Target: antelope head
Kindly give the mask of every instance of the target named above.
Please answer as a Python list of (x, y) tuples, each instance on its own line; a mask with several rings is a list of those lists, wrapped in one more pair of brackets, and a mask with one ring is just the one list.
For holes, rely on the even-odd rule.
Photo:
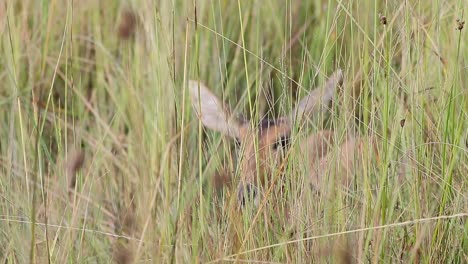
[[(229, 110), (225, 108), (221, 100), (216, 96), (202, 83), (198, 81), (189, 81), (189, 90), (193, 107), (199, 119), (205, 127), (222, 133), (236, 140), (242, 144), (237, 157), (241, 178), (238, 188), (238, 200), (242, 206), (249, 200), (258, 205), (259, 199), (259, 186), (263, 185), (268, 177), (275, 171), (282, 162), (284, 150), (289, 147), (289, 143), (293, 122), (304, 120), (315, 114), (325, 111), (328, 105), (334, 96), (336, 89), (342, 82), (342, 71), (338, 70), (331, 76), (322, 89), (316, 89), (300, 100), (296, 107), (286, 116), (273, 120), (261, 120), (257, 126), (252, 126), (250, 121), (242, 121), (231, 114)], [(320, 147), (319, 141), (313, 139), (317, 137), (324, 137), (328, 140), (332, 137), (330, 132), (323, 131), (310, 136), (309, 143), (315, 146), (315, 152)]]

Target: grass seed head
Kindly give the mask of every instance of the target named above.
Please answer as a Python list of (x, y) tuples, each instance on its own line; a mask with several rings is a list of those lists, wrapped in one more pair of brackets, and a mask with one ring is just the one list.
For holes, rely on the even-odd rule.
[(137, 22), (136, 15), (133, 11), (129, 9), (126, 9), (122, 11), (120, 21), (118, 28), (118, 34), (119, 38), (124, 40), (128, 39), (135, 34), (136, 26)]
[(456, 18), (457, 25), (456, 29), (460, 31), (464, 28), (465, 21), (460, 19), (459, 17), (457, 20)]
[(85, 156), (83, 151), (81, 150), (72, 150), (68, 156), (68, 159), (66, 163), (66, 171), (69, 178), (70, 176), (70, 180), (69, 187), (72, 189), (76, 188), (75, 187), (76, 179), (76, 175), (79, 170), (83, 167), (84, 161)]

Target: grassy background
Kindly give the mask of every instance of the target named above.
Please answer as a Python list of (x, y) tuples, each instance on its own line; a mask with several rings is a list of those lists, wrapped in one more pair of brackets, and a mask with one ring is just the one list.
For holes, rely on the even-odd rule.
[[(457, 18), (462, 20), (467, 7), (467, 1), (323, 1), (145, 1), (57, 1), (5, 0), (0, 5), (0, 263), (49, 262), (58, 263), (155, 262), (262, 261), (266, 263), (335, 261), (380, 262), (466, 263), (468, 256), (468, 170), (467, 29), (457, 30)], [(299, 98), (324, 81), (337, 67), (344, 70), (345, 82), (331, 115), (319, 117), (309, 129), (311, 133), (324, 127), (335, 128), (337, 139), (345, 133), (377, 136), (383, 154), (377, 162), (365, 164), (361, 181), (349, 193), (335, 192), (330, 196), (313, 194), (309, 190), (301, 154), (293, 151), (285, 172), (268, 197), (268, 204), (259, 210), (237, 211), (235, 196), (238, 175), (229, 179), (230, 172), (236, 171), (235, 146), (229, 139), (210, 131), (203, 132), (190, 106), (186, 85), (188, 79), (200, 79), (240, 114), (257, 119), (263, 116), (276, 117), (288, 112)], [(295, 151), (302, 138), (299, 132), (292, 145)]]

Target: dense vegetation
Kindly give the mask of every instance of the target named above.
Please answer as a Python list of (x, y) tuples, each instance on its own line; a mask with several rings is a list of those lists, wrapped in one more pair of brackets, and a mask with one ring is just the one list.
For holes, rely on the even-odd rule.
[[(468, 5), (464, 0), (442, 1), (215, 1), (93, 1), (39, 1), (5, 0), (0, 5), (0, 263), (46, 262), (61, 263), (199, 262), (234, 261), (255, 263), (340, 261), (384, 263), (466, 263), (468, 256), (468, 77), (468, 46), (464, 22)], [(239, 176), (236, 166), (236, 145), (229, 138), (202, 128), (192, 110), (187, 89), (188, 79), (202, 80), (239, 115), (258, 120), (264, 116), (274, 118), (289, 112), (300, 97), (323, 84), (338, 67), (344, 70), (344, 83), (334, 101), (332, 111), (317, 118), (294, 136), (288, 161), (260, 208), (238, 208), (235, 194)], [(332, 128), (338, 140), (346, 134), (378, 137), (381, 154), (375, 162), (365, 164), (364, 175), (349, 191), (337, 190), (328, 194), (311, 192), (304, 171), (304, 162), (297, 148), (304, 136), (324, 128)]]

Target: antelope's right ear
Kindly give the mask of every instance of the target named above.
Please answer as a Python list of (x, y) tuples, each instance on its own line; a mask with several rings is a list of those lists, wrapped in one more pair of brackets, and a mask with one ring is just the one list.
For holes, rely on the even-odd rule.
[(199, 119), (200, 119), (204, 126), (213, 130), (217, 131), (234, 138), (240, 138), (240, 126), (238, 120), (231, 116), (228, 110), (224, 108), (222, 103), (202, 82), (190, 80), (189, 83), (189, 90), (193, 107)]
[(312, 116), (312, 115), (327, 109), (326, 105), (327, 106), (333, 98), (338, 86), (342, 84), (343, 80), (343, 73), (341, 69), (338, 69), (330, 78), (326, 83), (322, 89), (315, 89), (308, 95), (303, 98), (289, 116), (291, 123), (298, 119), (307, 118)]

